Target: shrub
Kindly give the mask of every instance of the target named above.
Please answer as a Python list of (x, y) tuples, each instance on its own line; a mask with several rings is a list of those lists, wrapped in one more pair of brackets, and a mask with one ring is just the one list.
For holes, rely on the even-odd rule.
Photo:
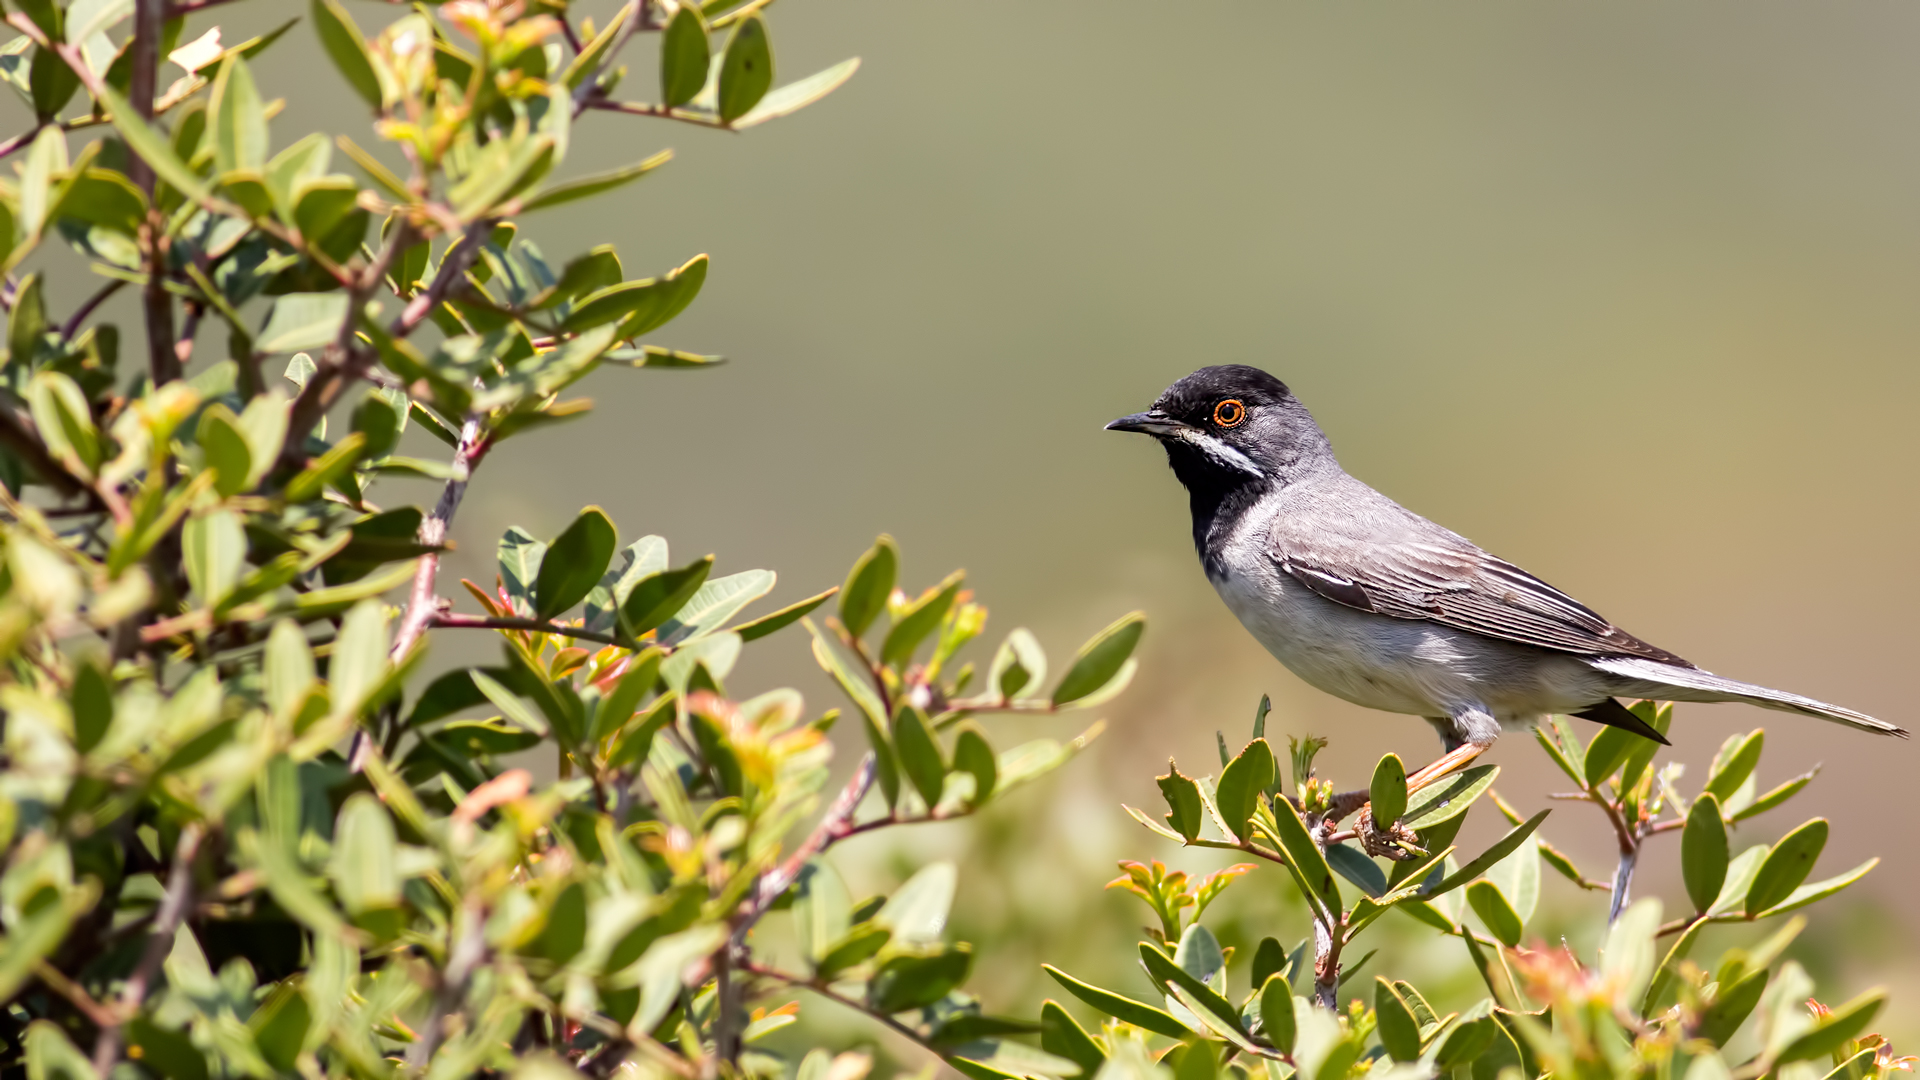
[[(1246, 990), (1229, 994), (1230, 954), (1201, 921), (1208, 905), (1256, 864), (1239, 863), (1194, 880), (1161, 864), (1129, 862), (1113, 885), (1139, 895), (1156, 918), (1137, 950), (1141, 967), (1161, 998), (1145, 1002), (1047, 968), (1060, 987), (1106, 1020), (1096, 1037), (1055, 1001), (1042, 1007), (1043, 1045), (1056, 1072), (1108, 1070), (1135, 1077), (1300, 1076), (1308, 1080), (1360, 1077), (1686, 1077), (1690, 1080), (1771, 1076), (1860, 1080), (1911, 1067), (1869, 1028), (1886, 996), (1873, 990), (1831, 1010), (1811, 999), (1812, 981), (1784, 952), (1806, 923), (1796, 912), (1859, 881), (1879, 860), (1809, 883), (1828, 825), (1818, 818), (1730, 857), (1731, 830), (1801, 793), (1812, 772), (1756, 793), (1764, 731), (1729, 738), (1691, 798), (1682, 791), (1679, 763), (1655, 764), (1658, 744), (1618, 728), (1605, 728), (1584, 746), (1562, 718), (1536, 732), (1544, 750), (1578, 788), (1568, 798), (1598, 807), (1621, 855), (1612, 882), (1595, 882), (1537, 833), (1549, 811), (1524, 817), (1492, 792), (1498, 766), (1478, 766), (1412, 789), (1398, 757), (1382, 757), (1366, 790), (1338, 796), (1312, 769), (1323, 740), (1290, 741), (1291, 794), (1264, 734), (1264, 700), (1250, 742), (1230, 759), (1223, 739), (1218, 777), (1192, 779), (1173, 768), (1158, 781), (1168, 806), (1163, 822), (1129, 807), (1134, 819), (1169, 841), (1251, 855), (1283, 868), (1306, 903), (1311, 926), (1297, 946), (1292, 935), (1264, 937), (1245, 966)], [(1367, 930), (1396, 910), (1459, 942), (1487, 995), (1458, 1013), (1442, 1013), (1396, 971), (1395, 957), (1351, 953)], [(1605, 933), (1597, 957), (1527, 940), (1545, 866), (1585, 889), (1611, 893)], [(1675, 832), (1688, 903), (1668, 922), (1656, 898), (1624, 903), (1645, 844)], [(1703, 929), (1713, 924), (1763, 922), (1777, 929), (1755, 946), (1729, 949), (1709, 968), (1690, 958)], [(1511, 830), (1471, 857), (1454, 844), (1470, 808), (1483, 798), (1495, 804)], [(1672, 709), (1642, 702), (1633, 711), (1663, 733)], [(1339, 826), (1362, 805), (1392, 829)], [(1736, 1040), (1751, 1015), (1757, 1030)], [(1372, 842), (1377, 858), (1352, 846)]]
[[(25, 152), (19, 183), (0, 188), (0, 253), (11, 270), (68, 245), (105, 281), (76, 311), (51, 313), (39, 272), (9, 280), (4, 406), (0, 408), (0, 689), (5, 759), (0, 776), (0, 1054), (31, 1078), (434, 1075), (778, 1072), (751, 1044), (794, 1019), (792, 1005), (755, 1006), (804, 982), (883, 1017), (917, 1010), (924, 1038), (992, 1060), (998, 1026), (960, 991), (972, 952), (942, 939), (952, 875), (937, 867), (889, 899), (855, 906), (813, 858), (852, 832), (967, 813), (1068, 759), (1080, 744), (1043, 739), (999, 753), (969, 716), (995, 712), (1051, 713), (1096, 704), (1125, 684), (1142, 621), (1127, 617), (1084, 649), (1048, 695), (1039, 645), (1016, 631), (983, 678), (957, 658), (987, 620), (956, 573), (913, 599), (897, 591), (898, 549), (885, 538), (856, 564), (813, 648), (846, 689), (874, 748), (818, 824), (836, 711), (810, 717), (792, 690), (732, 701), (723, 689), (746, 645), (821, 611), (835, 589), (741, 622), (776, 583), (767, 570), (711, 577), (712, 556), (675, 566), (657, 535), (626, 542), (596, 506), (546, 542), (516, 528), (500, 540), (498, 581), (462, 584), (479, 610), (456, 613), (437, 574), (455, 514), (477, 469), (511, 437), (585, 413), (570, 388), (601, 366), (702, 367), (717, 359), (645, 343), (700, 292), (706, 257), (633, 281), (610, 246), (551, 263), (518, 226), (521, 214), (622, 189), (666, 161), (663, 153), (606, 174), (559, 180), (576, 121), (615, 111), (740, 131), (822, 98), (854, 72), (853, 60), (777, 89), (762, 3), (625, 3), (605, 26), (572, 25), (564, 4), (461, 1), (394, 14), (370, 39), (335, 0), (313, 0), (308, 24), (404, 167), (396, 170), (346, 135), (275, 138), (250, 65), (289, 28), (223, 49), (215, 33), (177, 47), (185, 18), (211, 2), (20, 3), (0, 68), (35, 109), (36, 127), (0, 149)], [(790, 975), (764, 965), (749, 934), (767, 910), (793, 906), (808, 929), (808, 970)], [(502, 660), (415, 684), (432, 631), (497, 634)], [(122, 375), (118, 331), (93, 316), (127, 285), (138, 291), (147, 335), (137, 375)], [(660, 47), (658, 102), (617, 99), (622, 48), (644, 33)], [(393, 474), (440, 482), (433, 507), (372, 501)], [(446, 444), (432, 459), (396, 452), (409, 426)], [(225, 355), (210, 362), (195, 352), (211, 323), (226, 327)], [(190, 73), (159, 92), (162, 54)], [(876, 783), (886, 814), (853, 821)], [(70, 157), (69, 131), (109, 131)], [(382, 596), (409, 587), (397, 625)], [(336, 147), (359, 175), (331, 171)]]

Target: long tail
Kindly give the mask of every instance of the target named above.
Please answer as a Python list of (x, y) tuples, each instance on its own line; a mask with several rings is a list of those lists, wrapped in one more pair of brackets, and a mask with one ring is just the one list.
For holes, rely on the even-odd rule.
[(1594, 668), (1634, 681), (1635, 685), (1618, 691), (1624, 695), (1645, 697), (1659, 700), (1713, 702), (1740, 701), (1767, 708), (1815, 717), (1862, 731), (1908, 738), (1907, 730), (1856, 711), (1803, 696), (1730, 679), (1701, 670), (1636, 657), (1611, 657), (1589, 660)]

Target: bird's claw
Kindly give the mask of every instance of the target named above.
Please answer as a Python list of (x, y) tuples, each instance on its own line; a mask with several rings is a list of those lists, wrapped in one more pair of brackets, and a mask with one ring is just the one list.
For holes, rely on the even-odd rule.
[(1395, 861), (1408, 861), (1424, 853), (1420, 847), (1417, 833), (1402, 822), (1396, 821), (1382, 827), (1373, 820), (1372, 806), (1362, 807), (1354, 827), (1357, 838), (1366, 854), (1375, 857), (1382, 857)]

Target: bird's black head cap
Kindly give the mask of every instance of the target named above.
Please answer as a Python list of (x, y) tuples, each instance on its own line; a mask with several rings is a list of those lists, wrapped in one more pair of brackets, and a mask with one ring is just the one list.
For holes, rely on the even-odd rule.
[(1196, 542), (1205, 556), (1208, 548), (1206, 537), (1220, 525), (1232, 521), (1270, 487), (1288, 484), (1323, 468), (1337, 468), (1330, 446), (1310, 414), (1281, 380), (1256, 367), (1236, 364), (1205, 367), (1171, 384), (1148, 411), (1116, 419), (1107, 428), (1151, 434), (1162, 443), (1176, 476), (1190, 492)]

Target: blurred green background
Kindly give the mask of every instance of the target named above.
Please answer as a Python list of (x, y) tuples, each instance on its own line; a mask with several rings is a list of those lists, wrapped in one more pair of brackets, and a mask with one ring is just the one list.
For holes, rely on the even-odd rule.
[[(488, 459), (455, 529), (457, 574), (491, 580), (493, 542), (510, 523), (550, 536), (586, 502), (603, 504), (625, 534), (664, 533), (682, 557), (717, 551), (722, 569), (777, 568), (780, 603), (833, 584), (878, 531), (900, 538), (913, 588), (961, 565), (993, 614), (987, 639), (1030, 625), (1058, 658), (1125, 609), (1151, 614), (1141, 674), (1090, 753), (989, 821), (852, 844), (834, 857), (852, 881), (877, 890), (934, 855), (964, 862), (955, 930), (980, 944), (977, 985), (995, 1008), (1028, 1015), (1047, 991), (1039, 959), (1122, 981), (1142, 907), (1102, 888), (1118, 859), (1160, 855), (1196, 872), (1226, 864), (1212, 852), (1164, 852), (1118, 805), (1158, 805), (1151, 779), (1169, 756), (1211, 772), (1216, 727), (1242, 739), (1261, 692), (1276, 703), (1270, 731), (1332, 736), (1322, 774), (1356, 787), (1385, 750), (1422, 762), (1438, 749), (1424, 723), (1361, 710), (1306, 688), (1259, 650), (1212, 595), (1192, 555), (1184, 496), (1149, 441), (1100, 430), (1203, 363), (1253, 362), (1288, 380), (1325, 426), (1349, 471), (1707, 668), (1844, 703), (1909, 726), (1920, 577), (1915, 561), (1920, 249), (1920, 10), (1899, 3), (1380, 4), (999, 0), (962, 4), (789, 0), (768, 12), (782, 82), (859, 54), (861, 73), (822, 105), (742, 136), (604, 114), (577, 130), (568, 172), (614, 167), (671, 145), (679, 160), (621, 195), (529, 216), (526, 228), (555, 261), (597, 242), (617, 242), (634, 277), (712, 253), (707, 291), (658, 343), (732, 358), (715, 372), (601, 373), (588, 385), (599, 406), (586, 420), (521, 439)], [(1819, 908), (1802, 954), (1843, 998), (1872, 981), (1895, 984), (1890, 1033), (1920, 1035), (1913, 935), (1920, 926), (1920, 802), (1909, 795), (1918, 749), (1743, 706), (1681, 706), (1675, 754), (1700, 770), (1729, 733), (1768, 726), (1762, 786), (1824, 761), (1827, 770), (1786, 814), (1744, 827), (1743, 847), (1820, 812), (1836, 827), (1816, 877), (1889, 855), (1851, 902)], [(261, 90), (288, 99), (277, 133), (365, 128), (342, 82), (312, 48), (275, 50)], [(1261, 871), (1229, 892), (1228, 935), (1301, 937), (1306, 924), (1277, 871)], [(835, 701), (795, 631), (759, 647), (739, 689), (798, 684), (820, 708)], [(1562, 782), (1535, 744), (1512, 736), (1494, 749), (1507, 799), (1531, 812)], [(1597, 810), (1569, 805), (1542, 832), (1604, 878), (1611, 847)], [(240, 39), (305, 7), (258, 0), (196, 17)], [(1406, 921), (1420, 961), (1464, 971), (1463, 953)], [(1654, 850), (1640, 887), (1678, 898), (1675, 852)], [(654, 74), (642, 40), (623, 96), (646, 99)], [(479, 658), (492, 647), (439, 634), (436, 661)], [(1844, 970), (1824, 946), (1872, 940)], [(56, 277), (50, 303), (70, 308), (82, 285)], [(399, 9), (364, 3), (354, 13), (370, 29)], [(1554, 895), (1592, 915), (1604, 897)]]

